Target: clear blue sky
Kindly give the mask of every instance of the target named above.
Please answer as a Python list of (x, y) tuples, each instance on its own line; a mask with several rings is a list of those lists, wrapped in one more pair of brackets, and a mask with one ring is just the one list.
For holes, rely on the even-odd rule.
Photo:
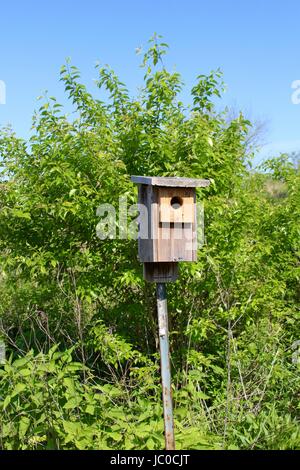
[(188, 90), (193, 86), (196, 75), (221, 66), (228, 89), (221, 103), (246, 110), (254, 117), (269, 120), (267, 139), (269, 144), (260, 154), (260, 158), (271, 153), (300, 149), (300, 105), (292, 104), (291, 97), (293, 91), (291, 85), (294, 80), (300, 80), (300, 0), (250, 0), (246, 1), (228, 0), (203, 1), (199, 0), (112, 0), (108, 1), (96, 0), (11, 0), (0, 4), (0, 79), (6, 83), (6, 105), (0, 105), (0, 126), (10, 122), (20, 136), (28, 137), (33, 109), (39, 106), (35, 98), (46, 89), (64, 103), (63, 85), (59, 82), (59, 70), (68, 55), (80, 69), (83, 81), (92, 89), (96, 73), (94, 66), (97, 60), (111, 65), (134, 94), (141, 81), (142, 72), (139, 68), (140, 58), (135, 55), (135, 48), (146, 43), (149, 38), (156, 30), (171, 45), (167, 65), (174, 66), (182, 75), (187, 87), (183, 97), (188, 100)]

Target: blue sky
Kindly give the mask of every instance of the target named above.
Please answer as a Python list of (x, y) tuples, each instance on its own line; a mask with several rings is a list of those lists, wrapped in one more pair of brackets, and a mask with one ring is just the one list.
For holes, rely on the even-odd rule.
[(28, 137), (33, 110), (39, 106), (35, 98), (46, 89), (61, 102), (65, 102), (63, 87), (59, 80), (59, 70), (66, 57), (71, 57), (73, 63), (81, 69), (83, 82), (97, 94), (92, 82), (96, 77), (94, 66), (97, 60), (104, 64), (109, 63), (134, 94), (141, 82), (142, 72), (139, 68), (140, 58), (135, 53), (135, 47), (146, 45), (148, 39), (155, 31), (163, 35), (170, 48), (167, 63), (182, 74), (186, 87), (183, 97), (185, 101), (189, 101), (189, 89), (194, 85), (196, 76), (219, 67), (223, 70), (227, 89), (221, 104), (244, 110), (252, 117), (268, 121), (267, 145), (259, 154), (258, 159), (283, 151), (300, 150), (300, 106), (292, 103), (292, 82), (300, 79), (300, 0), (252, 0), (244, 1), (230, 0), (199, 1), (193, 0), (175, 1), (165, 0), (113, 0), (107, 1), (83, 0), (13, 0), (0, 3), (0, 79), (6, 83), (6, 105), (0, 104), (0, 125), (11, 124), (20, 136)]

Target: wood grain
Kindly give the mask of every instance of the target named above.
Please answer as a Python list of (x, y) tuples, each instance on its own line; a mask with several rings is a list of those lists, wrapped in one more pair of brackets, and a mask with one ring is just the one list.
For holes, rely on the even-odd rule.
[(130, 180), (135, 183), (153, 186), (168, 187), (188, 187), (192, 188), (193, 187), (206, 187), (210, 185), (210, 181), (206, 179), (185, 178), (175, 177), (155, 177), (139, 176), (133, 175)]

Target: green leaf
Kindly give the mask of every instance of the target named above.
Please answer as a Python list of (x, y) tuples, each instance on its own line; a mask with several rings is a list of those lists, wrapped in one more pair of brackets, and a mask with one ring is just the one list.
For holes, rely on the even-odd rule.
[(30, 420), (27, 416), (23, 416), (20, 418), (19, 425), (19, 438), (22, 440), (25, 436), (30, 425)]
[(27, 388), (26, 384), (22, 383), (17, 383), (14, 388), (13, 392), (11, 396), (12, 397), (16, 396), (23, 392)]

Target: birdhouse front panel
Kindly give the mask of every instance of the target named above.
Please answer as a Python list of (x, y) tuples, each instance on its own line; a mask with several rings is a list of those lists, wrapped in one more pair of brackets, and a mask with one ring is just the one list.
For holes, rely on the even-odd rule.
[[(131, 180), (139, 185), (139, 192), (138, 199), (140, 216), (139, 217), (139, 234), (138, 243), (140, 260), (144, 263), (176, 263), (180, 261), (195, 261), (197, 257), (197, 216), (195, 187), (208, 187), (210, 181), (190, 178), (164, 177), (131, 176)], [(148, 270), (152, 277), (152, 272), (148, 264)]]
[(196, 261), (196, 217), (195, 190), (192, 188), (163, 188), (144, 185), (140, 185), (139, 196), (139, 203), (147, 210), (141, 209), (139, 223), (140, 227), (139, 248), (139, 257), (142, 262), (163, 262)]
[(157, 195), (158, 221), (153, 220), (154, 225), (158, 227), (157, 232), (157, 239), (155, 244), (157, 261), (165, 262), (192, 261), (196, 261), (196, 247), (197, 243), (196, 236), (196, 219), (195, 188), (175, 188), (163, 187), (156, 189)]
[(159, 221), (163, 223), (194, 223), (194, 216), (195, 190), (192, 188), (175, 188), (163, 187), (158, 189), (159, 220)]

